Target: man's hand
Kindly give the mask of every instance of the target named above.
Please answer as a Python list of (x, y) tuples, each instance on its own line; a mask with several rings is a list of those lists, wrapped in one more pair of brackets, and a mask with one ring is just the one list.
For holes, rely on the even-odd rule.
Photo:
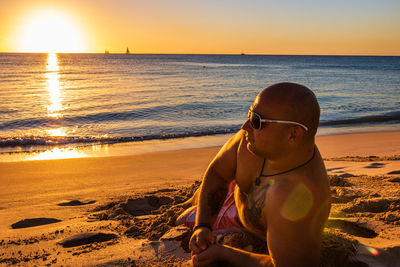
[(207, 266), (210, 264), (214, 262), (218, 262), (220, 260), (222, 251), (221, 252), (222, 247), (219, 245), (211, 244), (207, 249), (203, 251), (198, 254), (192, 254), (192, 263), (194, 267), (198, 267)]
[(205, 227), (201, 227), (195, 231), (192, 236), (189, 243), (189, 247), (192, 252), (192, 255), (198, 254), (203, 251), (207, 249), (210, 245), (214, 243), (214, 237), (211, 230)]

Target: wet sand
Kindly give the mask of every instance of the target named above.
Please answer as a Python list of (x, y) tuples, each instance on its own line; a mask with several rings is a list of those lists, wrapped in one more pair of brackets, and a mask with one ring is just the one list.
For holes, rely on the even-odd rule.
[[(0, 163), (0, 264), (59, 265), (132, 265), (180, 266), (188, 264), (187, 242), (191, 232), (181, 227), (175, 228), (173, 222), (182, 209), (178, 205), (191, 196), (208, 164), (220, 147), (211, 147), (115, 157), (69, 159)], [(378, 132), (370, 133), (323, 136), (317, 137), (317, 143), (324, 159), (331, 182), (333, 205), (324, 238), (323, 262), (327, 266), (335, 264), (334, 260), (345, 262), (366, 262), (374, 266), (399, 266), (400, 259), (400, 132)], [(263, 246), (251, 237), (221, 236), (218, 241), (254, 251), (262, 250)]]

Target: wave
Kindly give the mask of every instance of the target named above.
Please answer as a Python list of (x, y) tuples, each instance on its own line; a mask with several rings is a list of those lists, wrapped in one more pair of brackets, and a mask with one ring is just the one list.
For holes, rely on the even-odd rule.
[[(32, 129), (36, 128), (51, 127), (74, 126), (82, 124), (115, 122), (128, 121), (134, 121), (148, 119), (161, 118), (165, 121), (183, 121), (191, 119), (195, 116), (198, 118), (210, 119), (210, 116), (215, 116), (218, 109), (222, 102), (214, 101), (211, 103), (199, 102), (185, 103), (174, 105), (160, 105), (118, 112), (102, 112), (85, 115), (56, 117), (31, 118), (12, 120), (6, 122), (0, 123), (0, 130)], [(240, 106), (231, 105), (229, 109), (225, 108), (225, 112), (232, 112), (233, 107), (239, 110)], [(223, 112), (218, 112), (219, 116), (222, 116)]]
[(142, 136), (122, 137), (51, 137), (29, 137), (6, 139), (0, 139), (0, 148), (11, 147), (22, 147), (45, 146), (52, 146), (74, 144), (88, 145), (95, 144), (109, 144), (131, 142), (136, 142), (152, 140), (164, 140), (181, 138), (192, 137), (197, 137), (213, 135), (229, 134), (237, 132), (240, 128), (240, 126), (235, 126), (228, 128), (224, 129), (220, 129), (200, 131), (186, 132), (182, 133), (146, 135)]
[(0, 114), (8, 114), (17, 113), (18, 111), (19, 110), (13, 109), (3, 109), (5, 110), (0, 109)]
[(394, 122), (400, 122), (400, 111), (395, 111), (397, 112), (392, 112), (380, 115), (376, 115), (366, 116), (355, 118), (337, 120), (325, 121), (321, 121), (318, 126), (330, 126), (349, 125), (370, 124), (390, 122), (396, 123)]

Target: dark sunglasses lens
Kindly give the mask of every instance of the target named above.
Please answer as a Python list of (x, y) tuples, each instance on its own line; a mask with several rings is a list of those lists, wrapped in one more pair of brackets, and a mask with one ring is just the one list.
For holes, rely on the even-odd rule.
[(250, 116), (250, 120), (251, 126), (255, 129), (259, 129), (260, 127), (260, 117), (256, 114), (252, 112), (251, 112)]

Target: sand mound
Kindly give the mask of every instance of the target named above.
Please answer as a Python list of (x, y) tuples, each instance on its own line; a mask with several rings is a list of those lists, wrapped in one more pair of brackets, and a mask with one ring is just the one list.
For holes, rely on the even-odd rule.
[(362, 262), (358, 261), (354, 259), (357, 253), (357, 249), (358, 241), (351, 237), (351, 236), (334, 229), (325, 229), (323, 233), (322, 244), (321, 259), (320, 266), (329, 267), (344, 266), (358, 266), (363, 267), (368, 265)]
[[(127, 199), (112, 202), (95, 209), (95, 213), (91, 215), (91, 220), (113, 220), (121, 222), (119, 227), (115, 229), (117, 232), (128, 237), (141, 238), (146, 238), (152, 240), (157, 249), (164, 244), (159, 242), (173, 241), (181, 247), (186, 253), (190, 252), (188, 248), (188, 244), (192, 233), (187, 227), (179, 226), (175, 226), (175, 221), (177, 217), (184, 209), (178, 205), (189, 199), (200, 184), (199, 182), (189, 187), (180, 189), (158, 190), (156, 196), (150, 194), (143, 196), (131, 197)], [(323, 251), (321, 260), (323, 264), (320, 266), (365, 266), (351, 258), (356, 254), (356, 246), (357, 242), (350, 235), (370, 237), (376, 233), (362, 226), (349, 222), (336, 220), (332, 222), (331, 228), (337, 228), (350, 234), (343, 233), (335, 229), (326, 229), (323, 236)], [(229, 233), (217, 236), (216, 242), (256, 253), (267, 253), (268, 251), (265, 241), (249, 233)], [(188, 263), (184, 260), (170, 253), (171, 254), (159, 254), (158, 258), (134, 263), (138, 266), (186, 266)], [(343, 184), (344, 177), (335, 176), (339, 184)], [(214, 266), (230, 266), (225, 263), (220, 262)]]
[(360, 192), (350, 189), (343, 187), (333, 187), (331, 190), (331, 202), (334, 203), (347, 203), (353, 201), (354, 199), (362, 196)]
[(90, 216), (90, 220), (117, 220), (121, 222), (121, 227), (118, 231), (123, 231), (124, 234), (130, 237), (141, 238), (147, 238), (151, 240), (157, 240), (168, 231), (175, 226), (176, 218), (185, 210), (179, 205), (191, 197), (199, 186), (201, 182), (197, 182), (191, 186), (180, 189), (172, 189), (158, 190), (156, 194), (152, 192), (142, 196), (132, 197), (125, 200), (115, 201), (95, 209), (95, 213)]
[(51, 218), (34, 218), (32, 219), (25, 219), (17, 222), (11, 225), (12, 228), (14, 229), (25, 228), (43, 225), (55, 223), (60, 222), (62, 221), (57, 219)]
[(355, 200), (352, 206), (343, 209), (344, 212), (351, 213), (362, 212), (379, 213), (393, 211), (399, 211), (400, 209), (400, 198), (391, 198), (379, 197), (381, 198), (359, 199)]
[(353, 185), (344, 178), (352, 177), (352, 175), (347, 174), (343, 174), (341, 175), (328, 175), (329, 182), (331, 186), (334, 186), (349, 187)]

